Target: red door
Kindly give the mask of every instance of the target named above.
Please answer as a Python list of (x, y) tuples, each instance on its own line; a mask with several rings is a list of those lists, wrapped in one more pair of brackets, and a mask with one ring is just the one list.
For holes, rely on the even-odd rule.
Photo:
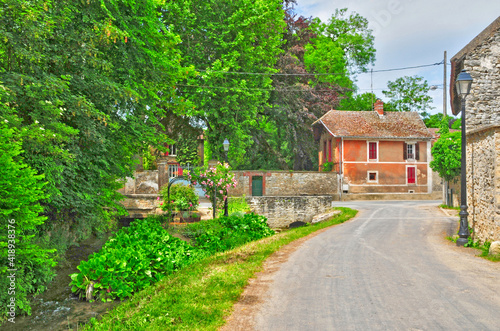
[(416, 182), (416, 168), (414, 167), (408, 167), (407, 170), (407, 183), (410, 184), (415, 184)]

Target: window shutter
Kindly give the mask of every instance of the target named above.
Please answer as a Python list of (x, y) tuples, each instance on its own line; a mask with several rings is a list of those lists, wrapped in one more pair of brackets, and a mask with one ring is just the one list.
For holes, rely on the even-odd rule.
[(407, 158), (407, 145), (405, 142), (403, 145), (403, 159), (406, 160)]
[(415, 144), (415, 159), (418, 160), (419, 160), (419, 144), (417, 141)]

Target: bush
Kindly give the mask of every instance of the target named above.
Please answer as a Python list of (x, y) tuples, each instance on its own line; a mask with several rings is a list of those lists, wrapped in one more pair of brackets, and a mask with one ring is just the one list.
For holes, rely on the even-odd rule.
[(27, 166), (19, 156), (22, 152), (21, 147), (22, 142), (16, 130), (7, 126), (15, 118), (11, 115), (10, 120), (0, 118), (0, 306), (5, 307), (12, 304), (8, 309), (13, 314), (8, 314), (6, 308), (0, 316), (0, 322), (6, 318), (12, 318), (15, 313), (23, 312), (30, 314), (31, 308), (28, 298), (29, 294), (35, 294), (45, 291), (44, 283), (52, 279), (54, 272), (50, 269), (55, 265), (54, 256), (55, 250), (41, 249), (34, 241), (37, 226), (42, 225), (46, 218), (38, 215), (43, 209), (38, 200), (45, 198), (43, 177)]
[(274, 234), (267, 224), (267, 219), (263, 216), (252, 213), (250, 214), (244, 214), (242, 217), (238, 215), (233, 215), (210, 221), (212, 224), (208, 225), (205, 232), (199, 232), (193, 236), (196, 243), (196, 247), (212, 253), (219, 252), (231, 249), (251, 241), (260, 239), (267, 236)]
[(168, 210), (171, 201), (173, 200), (172, 209), (181, 210), (192, 210), (197, 208), (199, 204), (199, 197), (195, 191), (193, 186), (189, 186), (180, 184), (175, 184), (170, 187), (170, 201), (168, 201), (168, 185), (163, 186), (160, 192), (162, 196), (163, 200), (162, 210)]
[[(148, 218), (143, 220), (134, 220), (129, 228), (121, 228), (114, 237), (109, 239), (100, 251), (91, 255), (88, 261), (82, 261), (78, 268), (79, 272), (71, 275), (71, 280), (72, 291), (88, 299), (99, 298), (103, 301), (109, 301), (116, 298), (122, 299), (158, 281), (166, 275), (175, 271), (204, 255), (185, 242), (168, 234), (157, 219)], [(93, 286), (94, 292), (90, 295), (85, 293)]]

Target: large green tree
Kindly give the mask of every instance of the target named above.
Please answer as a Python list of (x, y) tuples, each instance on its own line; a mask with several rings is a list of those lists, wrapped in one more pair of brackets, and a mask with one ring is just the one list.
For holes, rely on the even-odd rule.
[(275, 68), (280, 71), (273, 78), (274, 91), (271, 97), (272, 107), (263, 111), (266, 121), (262, 129), (254, 133), (254, 139), (259, 145), (258, 151), (250, 161), (249, 166), (258, 164), (258, 167), (303, 170), (314, 170), (317, 165), (317, 146), (311, 134), (311, 124), (331, 109), (337, 107), (341, 95), (349, 93), (354, 88), (352, 74), (357, 71), (363, 71), (368, 64), (373, 62), (375, 53), (371, 32), (368, 28), (366, 19), (354, 13), (348, 14), (346, 9), (337, 10), (327, 22), (322, 22), (318, 19), (307, 18), (295, 15), (292, 1), (285, 5), (286, 28), (283, 34), (283, 51), (280, 55)]
[(433, 159), (430, 163), (430, 167), (442, 178), (446, 181), (450, 181), (455, 180), (460, 175), (461, 169), (461, 131), (449, 132), (448, 123), (446, 120), (442, 122), (439, 139), (434, 144), (431, 150)]
[(389, 111), (415, 111), (420, 113), (422, 117), (428, 117), (428, 110), (432, 110), (432, 98), (428, 94), (430, 87), (425, 79), (419, 76), (406, 76), (398, 78), (394, 81), (389, 81), (387, 84), (388, 89), (381, 92), (390, 99), (385, 108)]
[(339, 110), (365, 111), (369, 111), (373, 110), (373, 105), (378, 98), (374, 93), (366, 92), (365, 93), (353, 95), (349, 94), (339, 102)]
[(159, 2), (151, 0), (66, 1), (62, 0), (24, 2), (15, 0), (0, 0), (0, 78), (9, 89), (12, 99), (8, 106), (21, 120), (16, 126), (23, 139), (23, 155), (25, 162), (39, 173), (45, 175), (47, 198), (43, 201), (47, 217), (46, 228), (69, 229), (78, 237), (86, 236), (93, 230), (106, 229), (117, 208), (119, 179), (133, 174), (133, 155), (146, 145), (159, 145), (163, 137), (157, 134), (159, 120), (166, 108), (180, 110), (184, 103), (176, 96), (175, 83), (190, 72), (182, 67), (176, 47), (180, 38), (160, 21)]
[(274, 66), (282, 41), (280, 36), (284, 26), (282, 9), (279, 0), (209, 0), (205, 1), (189, 0), (167, 2), (166, 8), (162, 13), (163, 22), (168, 26), (169, 30), (178, 34), (183, 41), (179, 46), (182, 57), (182, 64), (196, 69), (200, 73), (195, 77), (189, 78), (178, 85), (179, 91), (194, 106), (185, 113), (201, 122), (206, 128), (204, 137), (211, 147), (212, 156), (220, 160), (224, 160), (222, 142), (227, 138), (231, 142), (229, 156), (233, 167), (243, 163), (247, 152), (251, 153), (253, 143), (251, 129), (260, 126), (258, 113), (268, 102), (272, 82), (270, 74), (275, 72)]

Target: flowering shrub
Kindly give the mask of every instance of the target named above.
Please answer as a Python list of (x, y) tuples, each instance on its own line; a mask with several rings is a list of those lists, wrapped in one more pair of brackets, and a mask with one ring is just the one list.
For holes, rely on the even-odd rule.
[(169, 203), (173, 204), (172, 205), (172, 209), (179, 210), (186, 210), (190, 211), (196, 209), (199, 204), (199, 199), (197, 194), (192, 186), (187, 186), (180, 184), (173, 184), (170, 189), (170, 201), (168, 201), (168, 185), (163, 186), (160, 192), (163, 198), (163, 203), (161, 203), (161, 207), (164, 211), (169, 210)]
[(227, 192), (230, 187), (236, 187), (237, 183), (233, 173), (230, 172), (230, 167), (228, 163), (221, 164), (219, 161), (215, 167), (206, 167), (187, 172), (187, 178), (195, 184), (198, 183), (205, 192), (205, 196), (213, 203), (214, 193), (219, 200), (224, 202), (227, 197)]

